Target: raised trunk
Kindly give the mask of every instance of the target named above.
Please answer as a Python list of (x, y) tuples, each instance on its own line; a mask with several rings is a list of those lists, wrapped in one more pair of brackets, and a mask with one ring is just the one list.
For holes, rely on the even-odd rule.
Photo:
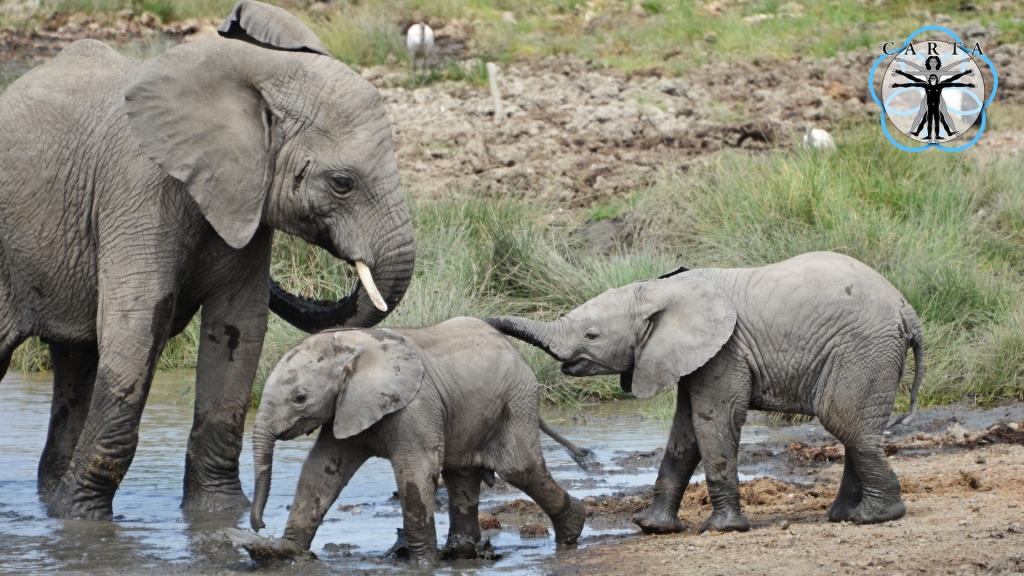
[(408, 287), (414, 269), (415, 249), (410, 227), (408, 238), (395, 248), (378, 256), (372, 272), (374, 282), (387, 305), (388, 311), (381, 311), (374, 305), (362, 284), (358, 283), (351, 294), (337, 301), (320, 300), (291, 294), (279, 285), (274, 279), (270, 278), (270, 310), (292, 325), (308, 333), (315, 333), (329, 328), (348, 327), (371, 327), (384, 320), (402, 299)]
[(549, 322), (543, 322), (512, 316), (502, 316), (483, 319), (483, 320), (502, 333), (519, 339), (541, 349), (560, 362), (568, 362), (573, 350), (566, 339), (565, 329), (561, 321)]
[(257, 421), (253, 434), (253, 453), (255, 473), (255, 485), (250, 516), (250, 523), (253, 530), (258, 531), (265, 526), (262, 520), (263, 514), (270, 491), (275, 437), (268, 428), (262, 425)]

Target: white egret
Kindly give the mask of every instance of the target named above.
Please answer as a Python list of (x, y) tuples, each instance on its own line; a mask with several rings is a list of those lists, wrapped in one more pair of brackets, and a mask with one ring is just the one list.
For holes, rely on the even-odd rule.
[(406, 46), (413, 64), (413, 74), (414, 86), (416, 79), (416, 63), (421, 61), (420, 68), (421, 77), (426, 67), (428, 59), (433, 49), (434, 41), (434, 33), (431, 27), (423, 22), (418, 22), (409, 27), (407, 31)]

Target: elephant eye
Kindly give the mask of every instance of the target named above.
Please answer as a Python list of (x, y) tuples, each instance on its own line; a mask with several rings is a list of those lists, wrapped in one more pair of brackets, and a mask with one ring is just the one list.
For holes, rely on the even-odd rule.
[(344, 173), (332, 173), (329, 178), (329, 182), (332, 189), (337, 195), (346, 195), (354, 189), (355, 185), (355, 181), (353, 177)]
[(307, 396), (305, 393), (299, 392), (294, 398), (294, 402), (299, 404), (303, 403), (307, 400)]
[(598, 338), (600, 334), (596, 331), (592, 329), (585, 331), (584, 336), (587, 340), (592, 341)]

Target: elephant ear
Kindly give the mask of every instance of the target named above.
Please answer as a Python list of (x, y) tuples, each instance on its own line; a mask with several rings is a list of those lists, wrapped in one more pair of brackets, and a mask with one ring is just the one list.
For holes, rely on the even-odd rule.
[(233, 248), (241, 248), (248, 244), (259, 225), (265, 200), (273, 180), (271, 141), (272, 114), (266, 100), (251, 78), (254, 47), (217, 40), (210, 39), (179, 46), (145, 63), (132, 83), (124, 89), (128, 123), (143, 153), (174, 178), (182, 182), (216, 232)]
[(715, 284), (703, 278), (676, 278), (648, 281), (638, 288), (648, 322), (644, 336), (639, 340), (635, 350), (635, 364), (630, 382), (633, 394), (639, 398), (651, 397), (676, 384), (680, 378), (698, 369), (714, 356), (732, 336), (736, 322), (737, 315), (735, 306)]
[(220, 35), (227, 38), (243, 40), (266, 48), (290, 51), (302, 51), (331, 56), (316, 35), (296, 17), (282, 8), (249, 0), (241, 0), (234, 8), (229, 16), (216, 28)]
[(423, 373), (423, 366), (418, 352), (405, 337), (386, 329), (348, 330), (336, 332), (335, 345), (350, 346), (356, 348), (356, 355), (345, 365), (345, 381), (337, 397), (333, 431), (336, 438), (344, 439), (364, 431), (387, 415), (404, 407), (415, 398), (421, 384)]

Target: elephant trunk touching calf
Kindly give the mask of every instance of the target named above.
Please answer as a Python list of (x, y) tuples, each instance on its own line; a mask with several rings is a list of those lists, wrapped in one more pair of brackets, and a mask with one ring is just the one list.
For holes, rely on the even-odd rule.
[(540, 322), (512, 316), (485, 319), (500, 331), (540, 347), (562, 363), (562, 372), (574, 376), (621, 374), (622, 389), (644, 399), (677, 385), (678, 404), (651, 506), (634, 520), (646, 532), (664, 533), (682, 531), (677, 512), (689, 478), (702, 459), (714, 511), (700, 529), (749, 530), (750, 523), (740, 511), (736, 457), (741, 428), (749, 408), (817, 416), (824, 427), (846, 446), (846, 462), (840, 490), (829, 512), (829, 520), (872, 524), (904, 516), (899, 484), (882, 449), (882, 439), (903, 372), (908, 346), (915, 351), (915, 376), (911, 391), (911, 411), (902, 421), (912, 420), (917, 408), (917, 395), (924, 374), (921, 325), (916, 313), (896, 289), (874, 270), (851, 258), (833, 253), (809, 253), (761, 268), (681, 270), (668, 276), (607, 291), (553, 322)]
[(432, 327), (327, 331), (307, 338), (283, 357), (268, 379), (254, 428), (253, 443), (256, 483), (250, 519), (254, 531), (264, 527), (262, 516), (270, 489), (274, 441), (290, 439), (322, 427), (316, 443), (304, 464), (283, 538), (307, 551), (323, 518), (353, 474), (371, 456), (387, 458), (392, 462), (403, 512), (404, 530), (412, 559), (430, 563), (437, 557), (433, 507), (438, 478), (442, 476), (450, 497), (450, 529), (446, 551), (456, 551), (479, 542), (478, 501), (481, 479), (493, 484), (493, 472), (526, 493), (551, 517), (558, 543), (575, 543), (585, 520), (585, 507), (554, 481), (546, 467), (540, 448), (538, 427), (542, 427), (581, 458), (589, 455), (551, 431), (539, 418), (539, 386), (532, 371), (508, 340), (478, 319), (457, 318)]

